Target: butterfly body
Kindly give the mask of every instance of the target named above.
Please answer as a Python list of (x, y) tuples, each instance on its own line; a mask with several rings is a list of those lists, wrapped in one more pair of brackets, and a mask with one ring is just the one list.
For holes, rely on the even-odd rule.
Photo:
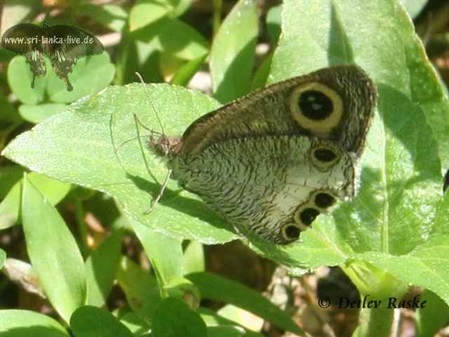
[(361, 69), (355, 66), (339, 66), (324, 69), (308, 75), (298, 77), (275, 84), (229, 104), (198, 119), (186, 131), (178, 143), (165, 149), (168, 157), (168, 164), (173, 173), (172, 178), (176, 179), (182, 187), (200, 196), (208, 206), (217, 212), (243, 234), (251, 232), (268, 241), (282, 244), (294, 241), (310, 225), (317, 215), (324, 212), (338, 200), (347, 200), (355, 195), (358, 175), (356, 164), (361, 153), (376, 101), (376, 90), (371, 80)]

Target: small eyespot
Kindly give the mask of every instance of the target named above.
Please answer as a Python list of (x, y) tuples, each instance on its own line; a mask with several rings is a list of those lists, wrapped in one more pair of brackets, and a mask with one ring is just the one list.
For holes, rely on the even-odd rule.
[(292, 241), (297, 240), (299, 237), (301, 232), (300, 228), (292, 224), (289, 224), (282, 228), (282, 234), (285, 240)]
[(337, 157), (337, 155), (331, 149), (325, 148), (318, 148), (313, 151), (314, 158), (315, 157), (318, 161), (325, 162), (330, 162), (334, 161)]
[(314, 199), (315, 203), (316, 206), (320, 208), (327, 208), (331, 206), (335, 203), (336, 199), (331, 195), (327, 193), (321, 192), (320, 192), (316, 194)]
[(304, 116), (312, 120), (320, 121), (326, 119), (332, 114), (333, 110), (333, 105), (332, 101), (326, 94), (321, 91), (315, 90), (308, 90), (301, 93), (299, 97), (298, 102), (299, 108), (302, 112)]
[(305, 209), (301, 211), (299, 215), (301, 222), (305, 225), (309, 226), (315, 219), (320, 213), (319, 211), (313, 208), (305, 208)]

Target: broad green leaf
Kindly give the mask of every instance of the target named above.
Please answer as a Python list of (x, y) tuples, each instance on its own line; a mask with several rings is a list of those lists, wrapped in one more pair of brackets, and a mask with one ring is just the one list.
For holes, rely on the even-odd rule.
[(404, 6), (411, 18), (415, 19), (421, 12), (425, 6), (428, 2), (428, 0), (401, 0)]
[(31, 88), (32, 74), (24, 57), (20, 56), (15, 57), (10, 63), (8, 67), (8, 81), (12, 90), (19, 100), (26, 104), (35, 104), (45, 101), (47, 94), (50, 101), (58, 103), (67, 103), (72, 102), (86, 95), (94, 93), (105, 87), (112, 81), (115, 71), (114, 67), (110, 61), (108, 54), (104, 53), (103, 54), (90, 56), (79, 59), (69, 75), (69, 79), (73, 86), (73, 91), (68, 92), (64, 83), (55, 73), (51, 66), (50, 62), (46, 59), (47, 73), (44, 77), (37, 77), (34, 90)]
[(131, 8), (129, 20), (129, 27), (130, 31), (133, 31), (142, 28), (155, 22), (161, 18), (169, 14), (172, 9), (171, 7), (166, 5), (155, 2), (142, 2), (138, 3)]
[(449, 307), (443, 300), (430, 291), (426, 290), (419, 296), (424, 307), (420, 308), (416, 311), (417, 315), (417, 336), (423, 337), (430, 336), (435, 336), (439, 330), (446, 326), (448, 322), (449, 312)]
[(248, 93), (250, 89), (253, 69), (255, 45), (258, 34), (258, 25), (257, 8), (254, 0), (240, 0), (226, 18), (222, 24), (215, 37), (213, 43), (210, 56), (210, 67), (213, 85), (214, 96), (221, 102), (225, 103), (244, 95)]
[(266, 20), (267, 22), (267, 29), (270, 36), (271, 41), (270, 42), (274, 45), (278, 42), (280, 34), (281, 34), (281, 21), (282, 9), (282, 5), (278, 5), (278, 6), (273, 7), (268, 11)]
[(76, 337), (114, 337), (118, 336), (123, 337), (130, 337), (134, 336), (128, 328), (118, 321), (116, 317), (106, 310), (91, 306), (84, 306), (77, 309), (73, 314), (70, 320), (70, 325), (72, 330)]
[(234, 322), (247, 329), (253, 331), (261, 331), (265, 321), (261, 318), (255, 316), (248, 311), (241, 308), (232, 304), (226, 304), (217, 311), (217, 314), (229, 320)]
[(35, 84), (35, 88), (31, 89), (32, 78), (32, 74), (27, 63), (25, 58), (21, 56), (16, 56), (8, 63), (7, 76), (9, 86), (13, 92), (22, 103), (34, 105), (44, 100), (45, 87), (51, 70), (51, 66), (48, 60), (46, 60), (46, 64), (47, 72), (45, 76), (37, 78)]
[[(61, 201), (67, 194), (70, 190), (71, 186), (61, 182), (33, 172), (28, 175), (28, 178), (33, 184), (45, 197), (52, 205), (55, 205)], [(22, 180), (14, 185), (10, 190), (7, 196), (2, 201), (0, 204), (0, 228), (7, 228), (16, 224), (19, 217), (19, 215), (21, 200)]]
[(0, 203), (0, 229), (11, 227), (16, 223), (19, 216), (21, 189), (21, 183), (20, 181), (23, 176), (23, 168), (16, 166), (8, 166), (0, 168), (0, 180), (1, 184), (0, 191), (0, 199), (2, 200)]
[(236, 305), (241, 308), (249, 311), (264, 319), (269, 321), (281, 328), (299, 334), (303, 332), (287, 314), (273, 304), (266, 298), (255, 291), (237, 282), (226, 279), (216, 275), (205, 273), (195, 273), (185, 276), (189, 279), (198, 287), (203, 298), (210, 299)]
[(14, 226), (17, 222), (19, 218), (22, 184), (20, 180), (16, 185), (11, 188), (9, 192), (1, 202), (0, 205), (0, 229), (5, 229)]
[(186, 63), (178, 69), (178, 70), (173, 77), (171, 81), (172, 85), (173, 84), (184, 86), (187, 86), (189, 82), (205, 61), (207, 54), (196, 59), (191, 60)]
[(166, 285), (174, 278), (179, 278), (183, 276), (183, 255), (181, 241), (165, 235), (158, 233), (151, 229), (137, 222), (132, 222), (133, 229), (142, 245), (158, 278), (159, 283), (162, 287)]
[[(167, 173), (165, 166), (138, 143), (137, 133), (141, 126), (137, 127), (134, 120), (134, 113), (141, 122), (154, 129), (160, 128), (154, 111), (158, 113), (165, 131), (170, 135), (180, 135), (193, 120), (201, 115), (218, 107), (218, 103), (205, 95), (179, 87), (166, 85), (149, 85), (134, 84), (124, 87), (111, 87), (97, 94), (79, 101), (67, 110), (37, 125), (30, 131), (22, 134), (8, 145), (3, 154), (9, 158), (31, 169), (59, 180), (102, 191), (116, 198), (123, 211), (132, 218), (157, 231), (178, 238), (193, 239), (204, 243), (225, 242), (236, 237), (220, 219), (205, 207), (198, 198), (184, 191), (175, 192), (178, 188), (176, 183), (171, 182), (160, 201), (149, 214), (145, 214), (151, 205), (151, 201), (160, 191), (160, 186)], [(146, 169), (143, 154), (146, 154), (151, 174)], [(140, 130), (143, 143), (149, 131)]]
[(369, 252), (358, 255), (359, 257), (407, 284), (410, 284), (428, 289), (438, 295), (447, 303), (449, 303), (449, 282), (448, 278), (449, 272), (449, 247), (447, 243), (449, 236), (445, 235), (437, 238), (419, 246), (409, 254), (397, 256), (379, 252)]
[(0, 168), (0, 179), (1, 183), (0, 192), (0, 199), (4, 199), (11, 189), (16, 183), (20, 181), (23, 176), (24, 169), (18, 166), (5, 166)]
[(156, 278), (144, 270), (127, 258), (123, 258), (119, 270), (117, 280), (125, 294), (129, 305), (137, 315), (146, 321), (150, 321), (161, 300), (159, 288)]
[(103, 24), (114, 31), (121, 32), (125, 25), (128, 18), (128, 14), (125, 9), (117, 5), (107, 4), (96, 5), (87, 3), (76, 5), (76, 10), (81, 13), (92, 18), (95, 21)]
[(136, 40), (143, 42), (153, 49), (170, 53), (179, 58), (185, 60), (192, 60), (204, 56), (208, 52), (206, 40), (195, 30), (189, 25), (177, 19), (173, 18), (164, 17), (151, 24), (131, 33), (130, 36)]
[[(225, 327), (230, 327), (234, 328), (238, 331), (242, 330), (245, 331), (244, 337), (263, 337), (262, 333), (251, 331), (253, 330), (245, 330), (244, 327), (238, 325), (234, 322), (224, 317), (219, 315), (214, 311), (202, 307), (198, 309), (198, 310), (202, 318), (205, 322), (208, 327), (208, 332), (212, 333), (209, 329), (209, 327), (214, 327), (218, 328)], [(217, 332), (220, 333), (220, 330)]]
[(73, 237), (63, 220), (56, 210), (32, 184), (26, 177), (23, 184), (22, 201), (22, 219), (28, 253), (33, 267), (49, 300), (61, 316), (68, 321), (73, 311), (84, 303), (86, 294), (86, 284), (83, 260)]
[(196, 288), (189, 280), (183, 278), (184, 270), (183, 271), (184, 263), (181, 241), (156, 232), (153, 230), (134, 221), (131, 221), (134, 231), (142, 244), (157, 277), (158, 281), (158, 285), (164, 297), (170, 296), (182, 299), (193, 307), (197, 307), (200, 301), (200, 297)]
[(24, 104), (19, 107), (19, 112), (22, 118), (27, 121), (36, 124), (41, 122), (47, 118), (52, 116), (64, 110), (68, 106), (64, 104), (54, 103), (50, 103), (46, 104), (30, 105)]
[(70, 335), (57, 321), (50, 317), (36, 312), (24, 310), (0, 310), (0, 333), (2, 336), (32, 337), (40, 336), (51, 337), (69, 337)]
[(184, 267), (183, 269), (185, 274), (197, 272), (201, 272), (205, 271), (205, 259), (203, 245), (195, 241), (191, 241), (186, 248), (184, 252), (184, 258), (183, 256), (184, 261), (183, 263)]
[(182, 300), (170, 297), (164, 300), (158, 307), (154, 315), (152, 323), (152, 332), (155, 337), (177, 336), (190, 337), (207, 337), (207, 332), (206, 327), (200, 316), (189, 308)]
[(95, 250), (92, 253), (87, 260), (85, 265), (86, 269), (87, 289), (87, 298), (86, 303), (92, 305), (100, 307), (104, 305), (107, 298), (116, 278), (119, 263), (121, 255), (121, 242), (123, 234), (122, 231), (115, 231)]
[(129, 307), (121, 307), (118, 312), (116, 316), (120, 319), (120, 322), (124, 325), (136, 336), (141, 336), (141, 335), (145, 336), (145, 333), (151, 329), (151, 324), (148, 320), (141, 317), (130, 309)]

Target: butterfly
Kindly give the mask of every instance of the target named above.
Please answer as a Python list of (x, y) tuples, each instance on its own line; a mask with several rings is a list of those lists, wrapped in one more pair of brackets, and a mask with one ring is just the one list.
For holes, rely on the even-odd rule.
[(356, 194), (359, 176), (358, 163), (377, 102), (377, 91), (373, 82), (362, 69), (354, 65), (342, 65), (319, 70), (308, 75), (296, 77), (274, 84), (243, 97), (203, 116), (192, 123), (180, 138), (168, 137), (164, 135), (150, 138), (149, 148), (159, 156), (166, 158), (171, 178), (176, 179), (181, 187), (199, 196), (212, 209), (233, 225), (238, 232), (248, 235), (254, 234), (266, 241), (278, 244), (287, 244), (298, 239), (301, 232), (307, 229), (319, 214), (324, 213), (339, 200), (349, 200)]
[(42, 27), (27, 23), (21, 23), (10, 28), (2, 35), (2, 46), (6, 49), (24, 56), (33, 75), (31, 86), (34, 89), (36, 76), (37, 77), (46, 75), (46, 67), (44, 55), (48, 56), (55, 72), (65, 83), (68, 91), (72, 91), (73, 87), (69, 80), (68, 76), (78, 59), (89, 55), (100, 54), (103, 52), (104, 48), (100, 41), (94, 36), (88, 32), (80, 28), (68, 25), (55, 25), (49, 26), (45, 20)]

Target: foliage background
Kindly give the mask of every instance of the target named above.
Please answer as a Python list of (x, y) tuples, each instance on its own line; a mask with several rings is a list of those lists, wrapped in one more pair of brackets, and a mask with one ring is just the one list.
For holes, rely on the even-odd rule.
[[(45, 176), (30, 172), (22, 181), (23, 169), (2, 157), (1, 224), (4, 250), (8, 256), (27, 261), (28, 255), (53, 309), (80, 337), (90, 315), (106, 320), (113, 318), (82, 304), (101, 306), (108, 300), (108, 308), (126, 311), (118, 316), (133, 333), (126, 315), (137, 319), (139, 328), (148, 326), (144, 318), (152, 317), (155, 336), (165, 332), (156, 322), (167, 320), (173, 308), (182, 308), (178, 302), (163, 301), (159, 307), (159, 295), (198, 300), (198, 288), (203, 297), (238, 305), (280, 325), (284, 330), (299, 331), (279, 312), (270, 315), (270, 305), (246, 289), (242, 295), (230, 285), (207, 274), (187, 275), (206, 269), (239, 281), (260, 291), (266, 290), (275, 266), (270, 260), (289, 266), (297, 275), (312, 267), (341, 265), (361, 293), (403, 296), (410, 284), (430, 289), (421, 295), (433, 303), (431, 310), (419, 312), (418, 327), (424, 334), (436, 331), (446, 323), (449, 287), (446, 202), (441, 195), (441, 171), (448, 166), (447, 95), (427, 59), (405, 11), (394, 1), (375, 1), (363, 4), (353, 1), (287, 2), (282, 18), (283, 35), (275, 52), (281, 24), (280, 8), (267, 1), (257, 8), (249, 1), (242, 1), (232, 10), (234, 2), (186, 1), (105, 3), (60, 1), (55, 4), (26, 2), (17, 7), (7, 2), (2, 11), (2, 29), (22, 20), (32, 20), (48, 10), (56, 22), (77, 24), (101, 37), (109, 53), (80, 60), (70, 77), (75, 89), (69, 94), (51, 70), (33, 91), (29, 86), (30, 76), (22, 57), (13, 58), (2, 50), (3, 70), (2, 147), (33, 124), (43, 122), (10, 144), (3, 155)], [(194, 195), (179, 191), (173, 183), (157, 208), (148, 216), (143, 215), (159, 185), (149, 180), (138, 142), (134, 120), (129, 117), (134, 113), (148, 126), (158, 125), (153, 110), (157, 111), (168, 134), (180, 134), (193, 119), (257, 87), (337, 63), (358, 63), (372, 76), (379, 88), (379, 116), (372, 129), (363, 165), (361, 193), (352, 203), (339, 206), (331, 217), (319, 220), (303, 237), (303, 243), (280, 249), (250, 238), (249, 246), (271, 260), (262, 259), (239, 242), (215, 246), (202, 246), (197, 242), (222, 244), (237, 237), (229, 227), (208, 211)], [(416, 1), (405, 3), (434, 63), (447, 75), (447, 5), (438, 1), (422, 1), (419, 7)], [(28, 307), (22, 288), (27, 283), (37, 292), (26, 266), (8, 266), (15, 261), (5, 260), (4, 307), (46, 311), (46, 302), (32, 296)], [(210, 71), (215, 101), (199, 93), (162, 85), (124, 85), (136, 81), (135, 70), (143, 74), (146, 82), (198, 83), (193, 75), (202, 69)], [(315, 301), (295, 295), (311, 313), (307, 316), (296, 315), (303, 325), (318, 315)], [(165, 173), (162, 165), (149, 156), (150, 169), (160, 183)], [(189, 324), (199, 328), (191, 334), (197, 336), (205, 332), (201, 319), (195, 325), (189, 311), (180, 309)], [(226, 306), (218, 316), (240, 321), (232, 306)], [(254, 60), (255, 46), (266, 51)], [(333, 323), (331, 316), (317, 327), (322, 328)], [(17, 319), (19, 325), (34, 318), (25, 316)], [(299, 294), (301, 286), (285, 287)], [(221, 289), (227, 289), (232, 297), (224, 298)], [(266, 333), (276, 334), (274, 327), (265, 327)], [(356, 311), (345, 316), (347, 321), (358, 315)], [(111, 83), (118, 85), (96, 93)], [(189, 239), (183, 243), (169, 237)], [(67, 105), (88, 94), (92, 96)], [(79, 307), (79, 317), (71, 315)], [(14, 287), (9, 280), (23, 284)], [(151, 266), (151, 274), (143, 272)], [(51, 205), (58, 205), (59, 214)]]

